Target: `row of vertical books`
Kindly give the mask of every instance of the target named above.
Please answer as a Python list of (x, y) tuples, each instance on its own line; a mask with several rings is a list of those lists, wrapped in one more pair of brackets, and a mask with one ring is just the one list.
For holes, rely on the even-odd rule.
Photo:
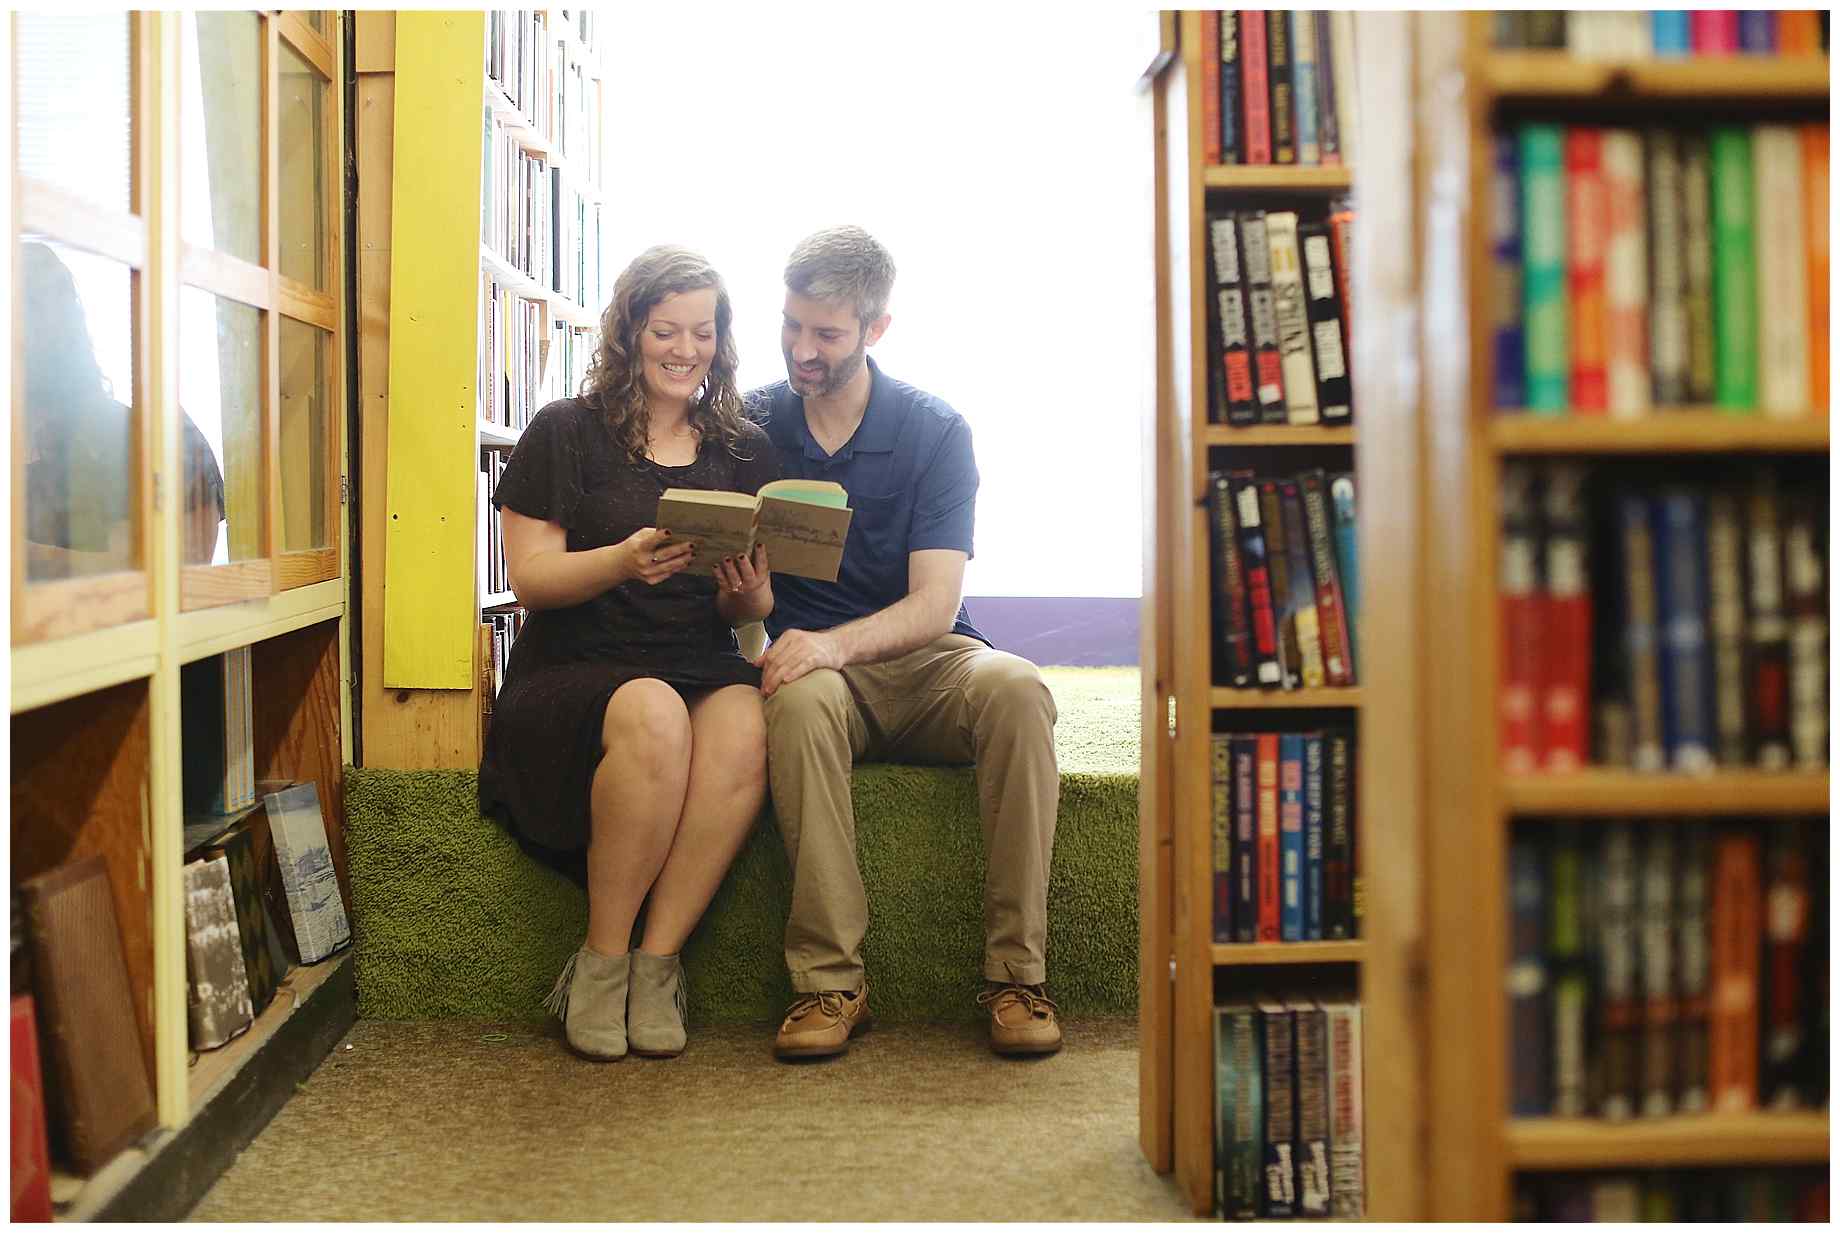
[(1353, 13), (1346, 11), (1209, 11), (1202, 14), (1202, 90), (1203, 158), (1208, 165), (1353, 165), (1358, 138)]
[(1753, 54), (1812, 55), (1827, 52), (1829, 17), (1825, 11), (1717, 10), (1596, 11), (1512, 10), (1493, 14), (1493, 44), (1500, 49), (1553, 48), (1587, 59), (1629, 59)]
[(1494, 398), (1500, 408), (1639, 419), (1657, 407), (1712, 403), (1732, 413), (1799, 419), (1827, 405), (1829, 378), (1828, 135), (1827, 124), (1634, 128), (1528, 123), (1495, 135), (1491, 237), (1494, 288)]
[(1264, 996), (1217, 1005), (1214, 1018), (1216, 1200), (1223, 1219), (1362, 1219), (1365, 1209), (1362, 1007), (1357, 1001)]
[(1758, 463), (1746, 470), (1693, 468), (1677, 461), (1655, 472), (1629, 464), (1597, 468), (1562, 462), (1503, 466), (1499, 597), (1502, 625), (1501, 750), (1506, 772), (1571, 771), (1589, 763), (1648, 771), (1702, 772), (1721, 767), (1816, 770), (1828, 765), (1826, 466), (1792, 467)]
[(485, 104), (482, 150), (481, 244), (510, 267), (548, 289), (553, 287), (560, 264), (556, 238), (557, 199), (563, 189), (547, 159), (525, 149), (511, 132), (494, 123), (494, 106)]
[(1352, 729), (1292, 733), (1216, 734), (1211, 737), (1213, 900), (1213, 939), (1222, 943), (1283, 942), (1342, 940), (1358, 937), (1360, 909), (1355, 870), (1355, 735)]
[(577, 326), (561, 320), (553, 323), (548, 363), (551, 379), (547, 384), (547, 400), (576, 396), (582, 388), (598, 343), (598, 331), (592, 328)]
[(255, 766), (252, 651), (246, 645), (181, 666), (181, 712), (184, 722), (181, 745), (182, 796), (187, 817), (231, 814), (249, 807), (255, 800)]
[(484, 422), (521, 429), (549, 399), (543, 375), (543, 306), (487, 273), (481, 277), (478, 365), (479, 415)]
[[(486, 18), (485, 72), (515, 109), (520, 121), (570, 159), (590, 158), (599, 149), (599, 107), (594, 88), (598, 72), (597, 32), (590, 12), (574, 10), (574, 17), (552, 24), (548, 11), (530, 11), (487, 11)], [(598, 180), (598, 167), (589, 178)]]
[(1513, 1219), (1518, 1222), (1685, 1222), (1826, 1223), (1829, 1218), (1829, 1181), (1825, 1168), (1714, 1169), (1521, 1176), (1515, 1183)]
[(1210, 473), (1207, 487), (1215, 683), (1236, 688), (1284, 689), (1351, 686), (1357, 683), (1359, 600), (1354, 476), (1311, 469), (1287, 479), (1259, 478), (1250, 469)]
[(1509, 855), (1511, 1099), (1515, 1115), (1630, 1119), (1686, 1113), (1813, 1109), (1828, 1103), (1827, 824), (1790, 821), (1615, 823), (1523, 823), (1511, 837)]
[(1262, 424), (1345, 426), (1353, 422), (1352, 382), (1348, 365), (1351, 344), (1349, 247), (1354, 223), (1353, 209), (1338, 203), (1324, 217), (1304, 219), (1295, 211), (1242, 210), (1208, 216), (1209, 323), (1210, 421), (1240, 427)]
[(481, 451), (476, 485), (477, 513), (476, 525), (477, 585), (479, 604), (484, 607), (501, 602), (499, 598), (510, 591), (508, 564), (504, 552), (501, 514), (491, 500), (510, 457), (501, 450)]
[(508, 610), (482, 614), (479, 653), (480, 726), (479, 730), (481, 750), (488, 733), (497, 695), (502, 686), (511, 649), (527, 617), (526, 609), (519, 607)]

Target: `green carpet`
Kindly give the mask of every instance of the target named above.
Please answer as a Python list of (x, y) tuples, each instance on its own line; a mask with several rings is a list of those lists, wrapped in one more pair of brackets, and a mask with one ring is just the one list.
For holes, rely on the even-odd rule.
[[(586, 901), (580, 888), (525, 857), (498, 826), (478, 815), (474, 772), (347, 769), (346, 806), (360, 1015), (380, 1019), (447, 1017), (536, 1019), (556, 974), (585, 931)], [(864, 951), (877, 1016), (899, 1021), (970, 1019), (981, 975), (983, 852), (971, 770), (865, 764), (853, 776), (859, 859), (872, 913)], [(1138, 674), (1135, 669), (1044, 669), (1059, 710), (1056, 738), (1062, 788), (1049, 892), (1049, 990), (1068, 1015), (1131, 1013), (1137, 1005), (1137, 854)], [(778, 1017), (791, 996), (780, 947), (791, 888), (787, 861), (770, 813), (764, 813), (685, 951), (692, 1022), (766, 1022)]]

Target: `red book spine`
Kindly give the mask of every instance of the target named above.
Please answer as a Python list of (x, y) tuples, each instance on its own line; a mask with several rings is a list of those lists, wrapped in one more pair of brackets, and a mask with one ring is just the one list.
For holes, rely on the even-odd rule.
[(1810, 927), (1809, 864), (1793, 831), (1782, 829), (1771, 835), (1767, 869), (1768, 885), (1763, 909), (1768, 969), (1764, 1053), (1765, 1079), (1761, 1096), (1772, 1108), (1789, 1109), (1800, 1108), (1813, 1093), (1802, 1093), (1793, 1067), (1803, 1049), (1807, 994), (1804, 985), (1804, 955)]
[[(1354, 348), (1351, 326), (1352, 306), (1351, 285), (1351, 242), (1355, 216), (1353, 211), (1343, 210), (1332, 213), (1329, 219), (1335, 272), (1344, 342), (1344, 351), (1352, 368)], [(1821, 131), (1824, 137), (1826, 129), (1822, 126)]]
[(1272, 160), (1272, 140), (1269, 101), (1265, 15), (1265, 11), (1241, 11), (1240, 31), (1241, 37), (1242, 96), (1245, 108), (1245, 136), (1248, 164), (1270, 164)]
[(1739, 19), (1737, 11), (1725, 10), (1696, 10), (1691, 12), (1691, 40), (1693, 52), (1697, 54), (1733, 54), (1739, 50)]
[(1605, 261), (1609, 224), (1606, 194), (1601, 165), (1601, 129), (1576, 125), (1565, 130), (1565, 171), (1567, 262), (1572, 367), (1571, 400), (1574, 411), (1602, 414), (1608, 411), (1608, 325), (1605, 280)]
[(1589, 707), (1592, 640), (1592, 603), (1589, 589), (1588, 542), (1582, 471), (1573, 466), (1549, 467), (1542, 503), (1545, 514), (1543, 556), (1545, 563), (1542, 608), (1537, 636), (1542, 644), (1538, 725), (1541, 769), (1559, 773), (1580, 770), (1589, 758)]
[(1741, 1112), (1756, 1108), (1759, 1051), (1758, 980), (1762, 940), (1758, 841), (1754, 835), (1720, 836), (1715, 848), (1710, 926), (1711, 940), (1709, 1037), (1709, 1104), (1714, 1111)]
[(1259, 733), (1257, 739), (1257, 787), (1258, 819), (1256, 868), (1258, 881), (1258, 940), (1263, 943), (1280, 941), (1279, 766), (1279, 736), (1275, 733)]
[(11, 1221), (16, 1222), (50, 1222), (53, 1218), (50, 1190), (50, 1168), (43, 1086), (32, 997), (27, 992), (12, 996), (11, 1023)]
[(1829, 404), (1830, 235), (1829, 228), (1829, 129), (1825, 123), (1805, 125), (1801, 133), (1803, 161), (1804, 211), (1807, 239), (1810, 387), (1813, 406), (1825, 410)]
[(1220, 16), (1218, 11), (1208, 10), (1201, 13), (1202, 83), (1202, 110), (1204, 161), (1206, 165), (1218, 165), (1221, 161), (1221, 92), (1220, 81), (1221, 63), (1218, 52)]

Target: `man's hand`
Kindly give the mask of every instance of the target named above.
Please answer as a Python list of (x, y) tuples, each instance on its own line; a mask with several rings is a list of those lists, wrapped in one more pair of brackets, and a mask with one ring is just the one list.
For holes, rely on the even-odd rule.
[(812, 671), (825, 668), (838, 669), (844, 666), (843, 658), (835, 638), (828, 632), (813, 632), (801, 630), (788, 630), (773, 642), (757, 663), (763, 671), (762, 696), (771, 696), (777, 688), (794, 682)]

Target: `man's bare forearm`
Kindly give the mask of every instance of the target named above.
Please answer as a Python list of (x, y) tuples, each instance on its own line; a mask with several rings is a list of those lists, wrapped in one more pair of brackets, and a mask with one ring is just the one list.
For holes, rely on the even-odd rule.
[(925, 588), (911, 592), (899, 601), (880, 611), (826, 631), (834, 638), (846, 664), (875, 663), (897, 658), (920, 648), (952, 631), (960, 599), (935, 588)]

